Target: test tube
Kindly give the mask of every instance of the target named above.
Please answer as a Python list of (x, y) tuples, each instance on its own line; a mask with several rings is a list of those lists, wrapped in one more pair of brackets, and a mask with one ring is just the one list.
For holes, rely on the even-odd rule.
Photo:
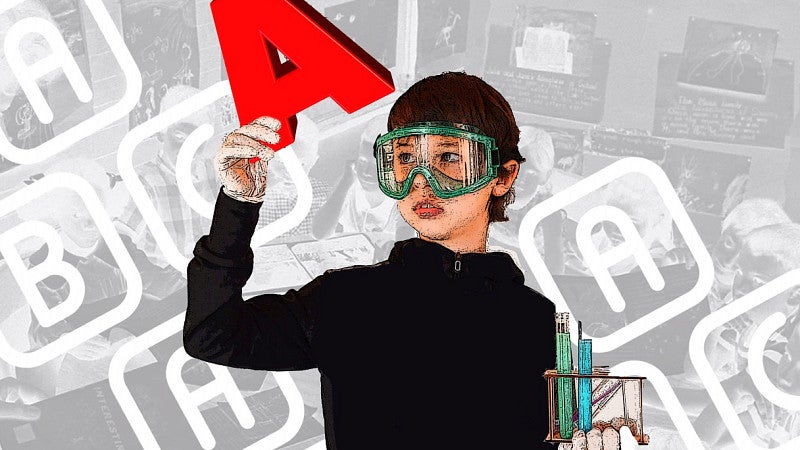
[[(591, 406), (591, 378), (578, 378), (578, 400), (577, 404), (578, 412), (578, 428), (586, 432), (590, 431), (592, 427)], [(582, 324), (579, 320), (578, 325), (578, 350), (579, 354), (578, 371), (579, 375), (592, 375), (592, 343), (591, 339), (582, 339)]]
[[(559, 433), (562, 439), (571, 439), (573, 432), (573, 383), (571, 378), (557, 378), (557, 403), (559, 422)], [(556, 327), (556, 373), (562, 373), (571, 374), (573, 370), (570, 335), (569, 332), (569, 312), (555, 313)]]

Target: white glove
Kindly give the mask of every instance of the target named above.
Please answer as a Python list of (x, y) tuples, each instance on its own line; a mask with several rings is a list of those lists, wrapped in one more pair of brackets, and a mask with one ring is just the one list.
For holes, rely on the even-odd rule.
[(612, 426), (608, 426), (601, 432), (599, 428), (592, 428), (587, 434), (580, 430), (574, 431), (571, 443), (563, 444), (559, 445), (558, 450), (620, 450), (620, 437), (617, 429)]
[[(223, 186), (223, 192), (236, 200), (253, 203), (257, 203), (263, 201), (266, 185), (268, 161), (274, 157), (274, 151), (261, 143), (275, 144), (280, 140), (277, 131), (280, 127), (280, 122), (272, 117), (264, 116), (235, 130), (226, 137), (214, 160), (214, 165), (218, 176)], [(257, 157), (261, 159), (251, 164), (248, 159)]]

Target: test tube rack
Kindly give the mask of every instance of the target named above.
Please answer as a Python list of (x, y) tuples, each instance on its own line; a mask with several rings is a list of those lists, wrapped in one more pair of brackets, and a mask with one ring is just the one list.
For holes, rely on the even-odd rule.
[[(642, 413), (642, 395), (643, 383), (646, 377), (634, 376), (617, 376), (606, 374), (593, 373), (588, 375), (580, 374), (574, 371), (570, 373), (559, 373), (555, 370), (546, 370), (543, 376), (547, 379), (548, 397), (548, 434), (545, 440), (549, 442), (560, 443), (570, 443), (571, 439), (563, 438), (559, 432), (557, 398), (557, 379), (571, 378), (577, 386), (577, 380), (583, 379), (596, 380), (621, 380), (621, 384), (623, 403), (624, 424), (629, 427), (632, 434), (639, 445), (647, 445), (649, 440), (643, 429), (644, 427)], [(626, 382), (631, 382), (637, 392), (632, 393), (629, 397), (638, 398), (638, 416), (633, 418), (627, 417), (628, 409), (624, 403), (626, 399)], [(606, 426), (612, 426), (609, 422)], [(573, 410), (577, 413), (577, 408)]]

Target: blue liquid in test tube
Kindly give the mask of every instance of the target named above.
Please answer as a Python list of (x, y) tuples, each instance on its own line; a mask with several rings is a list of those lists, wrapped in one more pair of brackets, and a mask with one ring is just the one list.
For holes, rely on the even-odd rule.
[[(578, 428), (587, 433), (592, 428), (591, 405), (591, 397), (592, 387), (590, 378), (578, 378), (578, 396), (577, 400), (578, 416)], [(578, 329), (579, 336), (578, 349), (578, 373), (581, 375), (591, 375), (592, 371), (592, 343), (591, 339), (582, 339), (582, 331), (581, 322), (579, 322)]]

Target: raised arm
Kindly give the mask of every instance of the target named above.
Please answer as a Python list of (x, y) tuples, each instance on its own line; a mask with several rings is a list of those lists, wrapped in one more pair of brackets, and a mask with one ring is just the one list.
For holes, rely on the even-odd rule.
[[(232, 367), (271, 370), (300, 370), (315, 367), (316, 363), (311, 343), (324, 277), (319, 277), (298, 290), (291, 290), (284, 294), (266, 294), (243, 300), (242, 289), (253, 270), (253, 253), (250, 247), (250, 241), (256, 226), (266, 183), (266, 165), (273, 152), (258, 141), (277, 143), (277, 121), (261, 118), (229, 135), (215, 160), (223, 185), (217, 197), (210, 233), (199, 240), (187, 269), (188, 287), (188, 306), (183, 331), (184, 348), (189, 355), (202, 360)], [(258, 156), (261, 160), (251, 164), (248, 159)]]

